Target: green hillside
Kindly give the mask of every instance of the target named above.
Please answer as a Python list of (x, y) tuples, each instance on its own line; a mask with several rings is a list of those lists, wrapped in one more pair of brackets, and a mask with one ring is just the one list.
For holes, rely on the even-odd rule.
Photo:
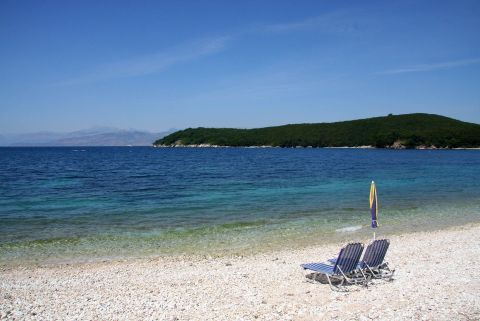
[(297, 124), (251, 129), (213, 128), (191, 128), (175, 132), (154, 142), (154, 146), (211, 145), (239, 147), (243, 146), (308, 147), (336, 147), (349, 146), (402, 147), (411, 148), (423, 146), (428, 147), (448, 148), (469, 147), (480, 147), (480, 125), (461, 121), (438, 115), (418, 113), (416, 114), (394, 115), (364, 119), (330, 123)]

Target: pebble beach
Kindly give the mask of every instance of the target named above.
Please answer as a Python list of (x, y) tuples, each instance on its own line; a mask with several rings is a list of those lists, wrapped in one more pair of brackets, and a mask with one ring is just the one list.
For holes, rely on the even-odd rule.
[(348, 286), (346, 292), (332, 292), (327, 284), (309, 282), (299, 265), (307, 262), (324, 260), (336, 256), (342, 244), (333, 244), (264, 253), (249, 256), (193, 257), (180, 256), (122, 260), (103, 262), (30, 266), (2, 267), (0, 277), (0, 319), (5, 320), (480, 320), (480, 281), (477, 268), (480, 264), (480, 224), (471, 224), (442, 230), (390, 236), (391, 244), (386, 260), (396, 269), (394, 280), (390, 282), (375, 279), (368, 287)]

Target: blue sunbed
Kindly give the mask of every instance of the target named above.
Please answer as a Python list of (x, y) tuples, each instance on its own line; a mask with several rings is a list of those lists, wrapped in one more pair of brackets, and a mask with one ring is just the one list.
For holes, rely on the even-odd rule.
[[(395, 270), (391, 270), (387, 262), (384, 262), (385, 256), (388, 249), (390, 243), (388, 239), (380, 239), (374, 241), (368, 245), (363, 256), (362, 260), (359, 262), (357, 267), (362, 270), (367, 274), (374, 278), (392, 280)], [(336, 259), (330, 259), (329, 262), (335, 265)]]
[[(352, 284), (361, 284), (366, 285), (368, 280), (362, 270), (357, 267), (364, 247), (363, 243), (349, 243), (341, 249), (339, 254), (333, 265), (326, 263), (312, 263), (302, 264), (301, 267), (305, 270), (310, 270), (325, 275), (332, 290), (337, 289), (345, 283)], [(340, 281), (340, 284), (334, 288), (332, 284), (332, 279)]]

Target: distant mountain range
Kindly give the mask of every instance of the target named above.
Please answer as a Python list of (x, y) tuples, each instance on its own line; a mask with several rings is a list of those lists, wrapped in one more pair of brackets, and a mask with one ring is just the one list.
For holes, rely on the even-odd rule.
[(395, 115), (331, 123), (292, 124), (288, 125), (271, 127), (248, 129), (222, 128), (190, 128), (176, 132), (155, 141), (154, 146), (159, 147), (206, 147), (229, 146), (246, 147), (250, 146), (265, 147), (356, 147), (399, 148), (480, 148), (480, 125), (461, 121), (438, 115), (417, 113), (415, 114)]
[(64, 133), (52, 132), (42, 132), (19, 134), (6, 134), (0, 135), (0, 146), (151, 146), (153, 141), (177, 130), (173, 129), (163, 132), (150, 132), (131, 129), (125, 130), (107, 127), (95, 127), (90, 129)]

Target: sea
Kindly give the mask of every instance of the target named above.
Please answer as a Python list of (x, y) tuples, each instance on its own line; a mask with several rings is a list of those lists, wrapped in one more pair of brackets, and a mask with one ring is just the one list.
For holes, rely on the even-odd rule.
[[(64, 263), (180, 255), (218, 256), (227, 255), (244, 255), (332, 242), (367, 241), (376, 233), (376, 238), (418, 231), (426, 231), (480, 222), (480, 150), (410, 150), (299, 148), (166, 148), (140, 147), (71, 147), (11, 148), (0, 148), (0, 265)], [(370, 183), (376, 182), (379, 204), (379, 227), (372, 230), (369, 203)]]

